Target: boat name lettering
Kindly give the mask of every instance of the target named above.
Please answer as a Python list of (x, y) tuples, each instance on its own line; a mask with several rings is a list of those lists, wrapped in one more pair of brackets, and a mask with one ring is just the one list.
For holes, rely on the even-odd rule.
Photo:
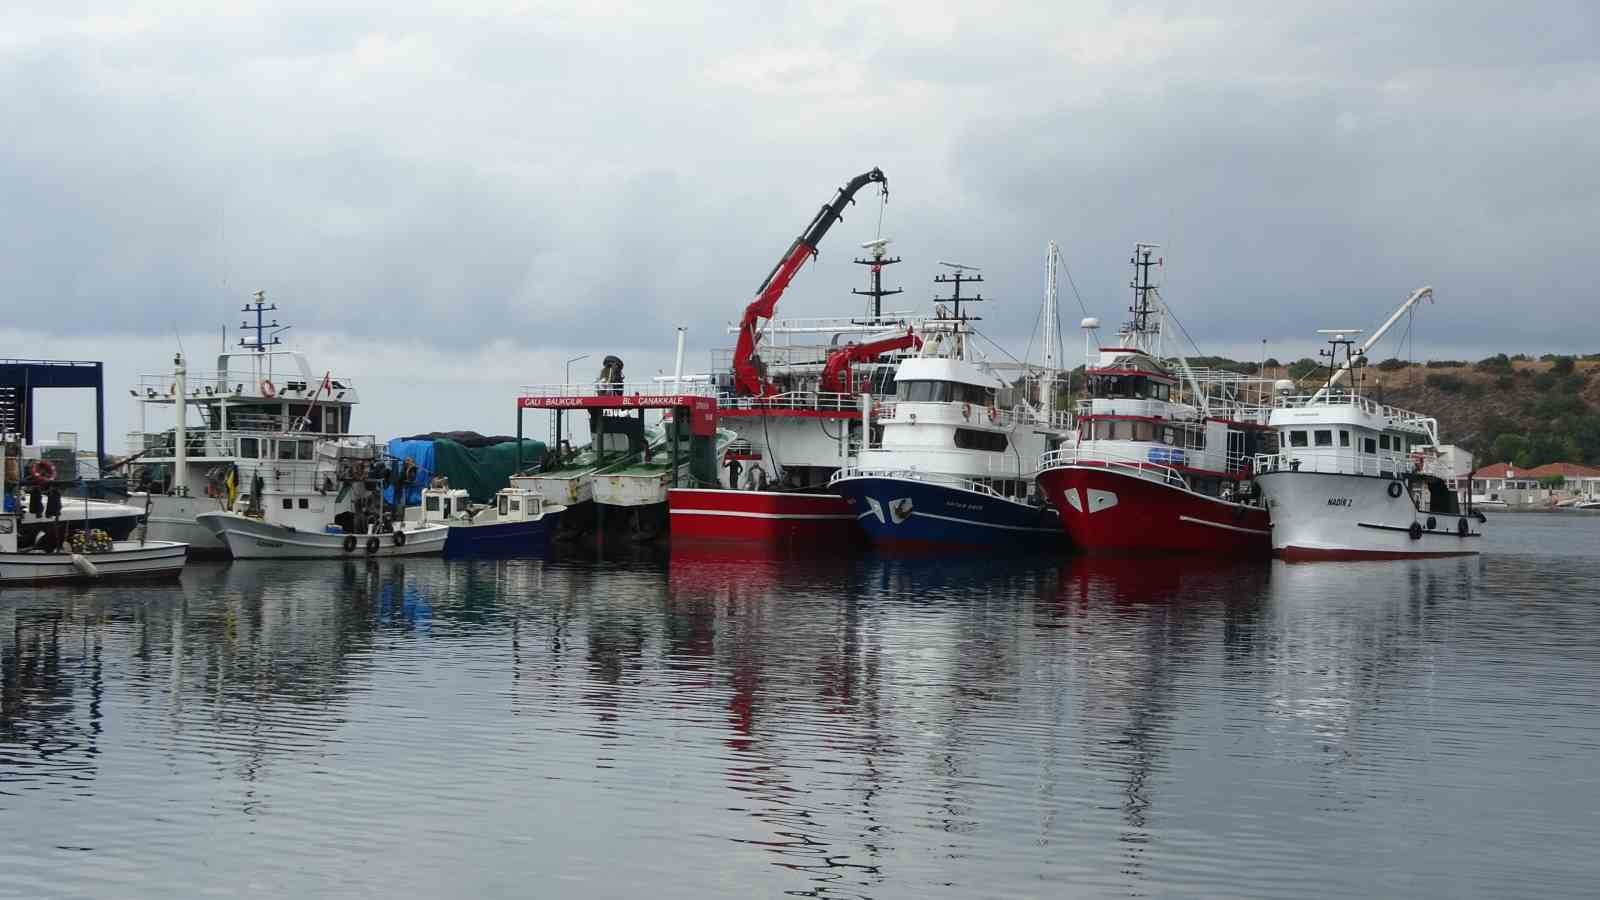
[(1328, 499), (1327, 505), (1331, 507), (1353, 507), (1353, 502), (1352, 498), (1344, 497), (1333, 497)]
[(945, 505), (950, 508), (961, 509), (971, 511), (982, 511), (984, 507), (980, 504), (976, 504), (951, 501), (947, 501)]

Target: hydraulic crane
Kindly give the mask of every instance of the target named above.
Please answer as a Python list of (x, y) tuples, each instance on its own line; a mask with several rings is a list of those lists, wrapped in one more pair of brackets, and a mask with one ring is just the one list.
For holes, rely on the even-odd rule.
[(862, 344), (850, 344), (829, 354), (825, 363), (819, 388), (820, 392), (852, 393), (853, 363), (870, 361), (887, 352), (909, 348), (921, 349), (922, 340), (909, 330), (906, 334)]
[(754, 352), (759, 341), (759, 321), (772, 318), (777, 303), (791, 281), (806, 260), (817, 255), (818, 244), (834, 222), (842, 218), (843, 209), (854, 201), (855, 194), (868, 183), (878, 183), (887, 197), (887, 179), (883, 172), (876, 168), (857, 176), (841, 187), (833, 200), (822, 207), (810, 224), (793, 243), (761, 285), (754, 300), (744, 309), (732, 363), (735, 394), (741, 396), (771, 396), (779, 392), (762, 370), (761, 362)]

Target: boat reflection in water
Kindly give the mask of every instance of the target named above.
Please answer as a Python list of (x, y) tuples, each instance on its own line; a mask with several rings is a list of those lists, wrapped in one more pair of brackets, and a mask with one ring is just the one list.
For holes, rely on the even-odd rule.
[[(204, 861), (299, 894), (347, 871), (349, 834), (380, 845), (425, 843), (437, 853), (389, 856), (359, 876), (374, 893), (447, 878), (463, 891), (494, 896), (539, 877), (639, 894), (666, 883), (681, 893), (816, 894), (1036, 893), (1041, 881), (1081, 887), (1086, 893), (1285, 894), (1310, 881), (1344, 895), (1383, 893), (1375, 872), (1400, 870), (1431, 888), (1465, 877), (1509, 893), (1507, 854), (1548, 842), (1555, 821), (1587, 847), (1586, 819), (1546, 800), (1560, 780), (1525, 742), (1549, 730), (1523, 710), (1552, 704), (1518, 673), (1550, 652), (1487, 627), (1502, 619), (1524, 636), (1543, 607), (1495, 600), (1475, 559), (1305, 566), (1083, 559), (1032, 565), (1015, 561), (779, 558), (720, 547), (590, 560), (388, 560), (320, 566), (195, 566), (179, 587), (88, 592), (27, 592), (0, 600), (0, 816), (42, 824), (0, 849), (0, 864), (22, 884), (62, 875), (50, 851), (85, 829), (173, 860), (132, 893), (155, 897)], [(1500, 729), (1454, 732), (1451, 754), (1431, 752), (1416, 722), (1468, 714), (1476, 696), (1497, 697)], [(1458, 810), (1462, 785), (1484, 789), (1506, 816), (1417, 818), (1418, 803)], [(121, 872), (101, 854), (83, 853), (70, 878), (93, 887)], [(1465, 863), (1445, 837), (1476, 841), (1490, 830), (1508, 849)], [(262, 841), (296, 841), (292, 861), (259, 852)], [(1514, 804), (1534, 790), (1541, 822)], [(107, 802), (132, 811), (108, 826)], [(1390, 845), (1397, 829), (1422, 837)], [(1481, 671), (1499, 653), (1513, 664)]]

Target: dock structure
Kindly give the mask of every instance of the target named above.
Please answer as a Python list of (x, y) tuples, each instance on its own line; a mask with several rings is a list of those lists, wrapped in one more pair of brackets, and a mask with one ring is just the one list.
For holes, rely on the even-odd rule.
[(11, 359), (0, 359), (0, 433), (21, 433), (24, 443), (34, 444), (34, 392), (41, 388), (89, 388), (95, 390), (95, 417), (97, 454), (100, 472), (105, 470), (104, 407), (104, 385), (103, 364), (98, 361)]
[[(716, 435), (718, 416), (718, 402), (707, 386), (679, 384), (618, 384), (612, 385), (526, 385), (517, 400), (517, 436), (519, 443), (524, 436), (524, 411), (541, 409), (553, 412), (552, 434), (557, 436), (550, 446), (559, 452), (562, 418), (568, 412), (580, 409), (591, 413), (591, 432), (597, 432), (600, 417), (608, 413), (625, 413), (637, 411), (641, 424), (646, 410), (672, 410), (674, 419), (684, 415), (690, 423), (690, 434), (697, 437), (710, 437)], [(675, 474), (677, 442), (672, 440)], [(518, 471), (523, 467), (519, 448)]]

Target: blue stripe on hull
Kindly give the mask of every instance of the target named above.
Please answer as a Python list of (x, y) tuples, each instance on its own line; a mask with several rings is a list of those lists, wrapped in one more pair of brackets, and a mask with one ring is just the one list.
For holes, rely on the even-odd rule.
[(963, 547), (1033, 550), (1063, 545), (1066, 540), (1056, 511), (954, 487), (909, 479), (865, 477), (848, 479), (835, 483), (835, 488), (848, 503), (872, 543), (881, 546)]
[(446, 557), (542, 555), (547, 550), (559, 523), (561, 513), (547, 513), (538, 521), (497, 523), (475, 526), (451, 526), (442, 552)]

